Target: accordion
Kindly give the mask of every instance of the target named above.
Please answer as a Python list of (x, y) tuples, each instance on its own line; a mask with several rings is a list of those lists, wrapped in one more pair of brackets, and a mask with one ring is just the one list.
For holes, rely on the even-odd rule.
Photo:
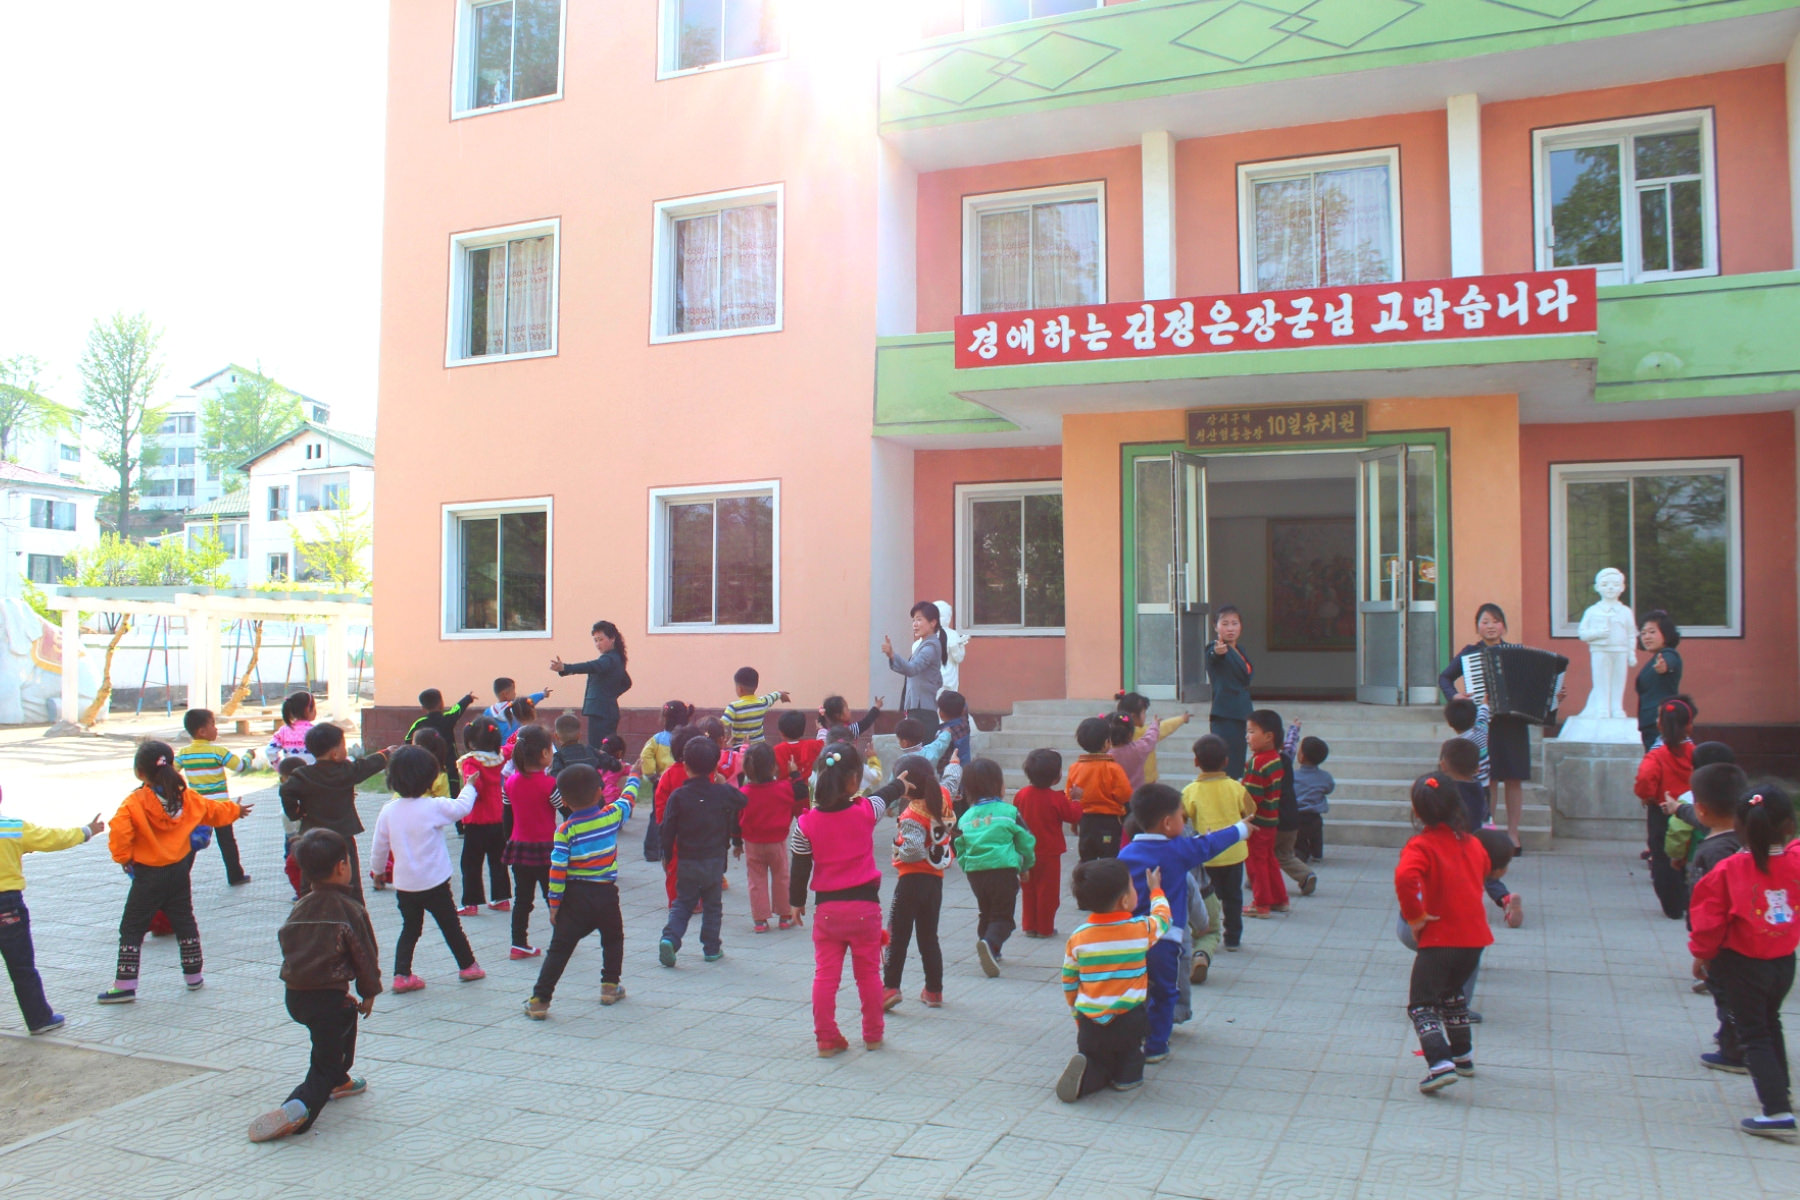
[(1461, 657), (1462, 672), (1468, 695), (1488, 707), (1492, 716), (1516, 717), (1534, 724), (1547, 724), (1553, 717), (1569, 660), (1563, 655), (1530, 647), (1505, 645), (1496, 647), (1482, 647)]

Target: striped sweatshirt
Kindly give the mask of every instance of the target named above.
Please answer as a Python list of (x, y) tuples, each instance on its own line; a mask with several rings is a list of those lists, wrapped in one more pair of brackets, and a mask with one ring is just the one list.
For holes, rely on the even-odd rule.
[(771, 707), (782, 699), (782, 692), (776, 691), (757, 696), (739, 696), (724, 706), (723, 718), (730, 735), (730, 743), (733, 747), (763, 739), (766, 716)]
[(1147, 996), (1147, 951), (1171, 926), (1171, 908), (1161, 889), (1152, 890), (1149, 914), (1141, 918), (1124, 911), (1094, 914), (1071, 934), (1067, 943), (1061, 977), (1066, 999), (1077, 1015), (1104, 1025), (1127, 1011), (1145, 1004)]
[(1272, 751), (1254, 755), (1242, 778), (1242, 785), (1257, 808), (1250, 821), (1254, 825), (1272, 829), (1278, 827), (1280, 802), (1285, 771), (1280, 755)]
[(212, 742), (195, 739), (176, 753), (175, 764), (186, 778), (189, 787), (205, 796), (216, 799), (229, 799), (227, 783), (227, 770), (243, 771), (247, 767), (244, 759), (227, 747)]
[(549, 904), (553, 912), (558, 907), (567, 882), (617, 883), (617, 840), (619, 832), (630, 815), (638, 793), (638, 779), (634, 776), (619, 799), (608, 804), (591, 806), (574, 812), (558, 826), (553, 838), (549, 871)]

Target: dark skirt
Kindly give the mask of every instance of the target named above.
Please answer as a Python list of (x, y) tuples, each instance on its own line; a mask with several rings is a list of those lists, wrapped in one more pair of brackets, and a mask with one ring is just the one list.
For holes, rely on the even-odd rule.
[(1529, 724), (1521, 718), (1498, 716), (1491, 719), (1488, 730), (1488, 754), (1491, 779), (1496, 782), (1529, 780), (1531, 771)]
[(548, 868), (551, 861), (552, 843), (544, 843), (509, 841), (503, 853), (503, 863), (507, 865), (538, 868)]

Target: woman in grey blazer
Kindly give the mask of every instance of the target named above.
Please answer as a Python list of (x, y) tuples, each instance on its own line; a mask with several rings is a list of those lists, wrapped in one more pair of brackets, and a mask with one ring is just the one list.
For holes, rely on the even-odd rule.
[(947, 636), (941, 628), (941, 615), (934, 601), (920, 601), (910, 609), (912, 632), (917, 645), (910, 658), (901, 659), (895, 655), (891, 639), (885, 636), (880, 649), (892, 670), (906, 676), (900, 706), (907, 716), (922, 723), (930, 735), (938, 726), (936, 698), (942, 686), (942, 669), (947, 650)]

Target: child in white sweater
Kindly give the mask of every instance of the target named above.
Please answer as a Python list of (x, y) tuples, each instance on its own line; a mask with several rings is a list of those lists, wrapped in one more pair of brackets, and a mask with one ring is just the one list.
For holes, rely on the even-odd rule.
[(453, 870), (443, 830), (469, 814), (477, 796), (472, 782), (456, 798), (437, 798), (428, 794), (442, 773), (441, 763), (428, 750), (412, 745), (397, 748), (388, 764), (388, 780), (398, 797), (384, 805), (376, 821), (371, 861), (385, 865), (392, 853), (391, 876), (384, 872), (376, 876), (377, 887), (393, 882), (403, 923), (396, 950), (392, 992), (401, 993), (423, 989), (425, 982), (412, 972), (412, 959), (426, 912), (431, 913), (458, 965), (460, 979), (466, 982), (483, 978), (457, 914), (450, 887)]

